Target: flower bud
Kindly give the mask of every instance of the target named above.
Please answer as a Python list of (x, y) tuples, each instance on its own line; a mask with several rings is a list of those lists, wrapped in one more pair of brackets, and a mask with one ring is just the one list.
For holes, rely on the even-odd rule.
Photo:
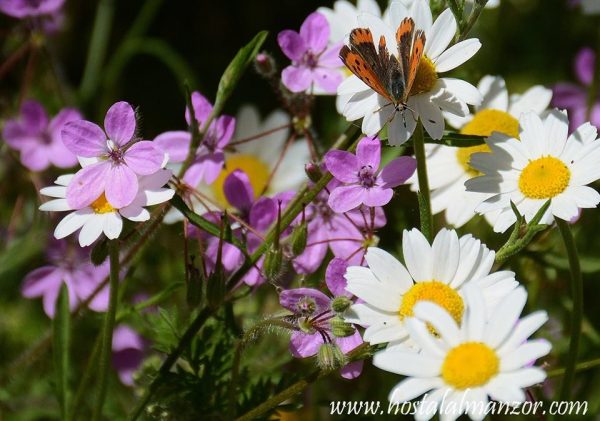
[(333, 343), (324, 343), (319, 349), (317, 356), (317, 363), (319, 367), (323, 369), (327, 369), (331, 370), (343, 367), (346, 363), (347, 360), (345, 355), (337, 345)]
[(330, 320), (331, 331), (335, 337), (347, 337), (352, 335), (355, 333), (355, 329), (353, 325), (344, 321), (345, 320), (338, 315)]
[(315, 163), (311, 162), (309, 162), (309, 163), (305, 165), (305, 171), (307, 175), (310, 180), (316, 183), (317, 182), (322, 178), (323, 174), (321, 170), (320, 166)]
[(266, 78), (272, 77), (276, 72), (276, 64), (274, 58), (269, 54), (264, 51), (256, 55), (255, 62), (254, 62), (257, 73)]
[(271, 246), (266, 254), (264, 261), (263, 269), (265, 277), (269, 280), (275, 279), (282, 273), (283, 263), (283, 253), (281, 247), (275, 247)]
[(92, 262), (94, 266), (99, 266), (105, 261), (108, 256), (109, 251), (108, 246), (109, 239), (103, 238), (95, 244), (92, 249), (90, 256)]
[(307, 241), (307, 237), (308, 233), (306, 221), (303, 220), (300, 224), (294, 227), (290, 236), (290, 240), (292, 252), (295, 257), (303, 253), (306, 247)]
[(332, 310), (336, 312), (337, 313), (342, 313), (348, 309), (353, 303), (353, 301), (349, 298), (345, 296), (337, 296), (332, 300), (331, 305)]

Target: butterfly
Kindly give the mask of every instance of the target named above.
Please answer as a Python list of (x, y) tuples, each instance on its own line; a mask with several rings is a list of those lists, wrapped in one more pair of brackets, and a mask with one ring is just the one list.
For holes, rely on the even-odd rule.
[(375, 46), (372, 33), (369, 28), (356, 28), (351, 31), (349, 40), (350, 46), (345, 45), (340, 51), (340, 58), (350, 71), (376, 92), (388, 100), (397, 111), (408, 108), (407, 103), (417, 72), (424, 49), (426, 38), (422, 30), (415, 31), (415, 24), (412, 18), (408, 17), (403, 19), (396, 31), (396, 40), (398, 51), (398, 58), (389, 52), (383, 35), (379, 37), (378, 50)]

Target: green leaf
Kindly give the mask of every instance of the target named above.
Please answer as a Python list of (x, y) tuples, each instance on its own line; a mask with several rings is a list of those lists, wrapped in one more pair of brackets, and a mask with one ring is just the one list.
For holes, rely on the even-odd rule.
[(467, 147), (481, 145), (485, 144), (485, 138), (487, 138), (483, 136), (471, 135), (467, 135), (449, 131), (445, 131), (443, 136), (441, 139), (437, 140), (431, 138), (428, 133), (425, 132), (425, 143), (433, 144), (437, 144), (449, 146), (460, 147)]
[(61, 409), (62, 419), (68, 419), (68, 413), (70, 395), (69, 384), (69, 370), (70, 322), (69, 295), (67, 286), (63, 283), (57, 300), (55, 317), (53, 321), (53, 353), (55, 373), (56, 389)]
[(224, 72), (220, 80), (217, 91), (213, 114), (215, 115), (219, 114), (226, 101), (231, 94), (245, 70), (252, 62), (258, 53), (268, 34), (268, 31), (261, 31), (245, 46), (239, 50)]

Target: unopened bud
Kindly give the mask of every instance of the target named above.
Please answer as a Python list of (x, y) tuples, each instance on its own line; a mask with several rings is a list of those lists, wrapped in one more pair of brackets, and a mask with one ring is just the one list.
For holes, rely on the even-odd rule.
[(306, 247), (307, 241), (308, 232), (307, 225), (306, 221), (302, 221), (299, 225), (295, 226), (290, 236), (290, 240), (292, 252), (295, 256), (297, 256), (303, 253)]
[(319, 165), (315, 163), (311, 162), (305, 165), (305, 171), (307, 175), (310, 180), (316, 183), (317, 182), (322, 178), (323, 174)]
[(339, 347), (335, 344), (331, 343), (324, 343), (319, 349), (317, 357), (317, 363), (321, 369), (327, 369), (331, 370), (343, 367), (346, 363), (346, 357)]
[(265, 277), (269, 280), (276, 279), (280, 275), (282, 271), (283, 259), (283, 253), (281, 247), (271, 247), (267, 252), (265, 257), (263, 269)]
[(331, 331), (335, 337), (347, 337), (352, 335), (355, 333), (355, 329), (353, 325), (344, 321), (345, 320), (338, 315), (330, 320)]
[(348, 309), (353, 303), (351, 299), (345, 296), (336, 296), (332, 301), (331, 306), (332, 310), (336, 312), (337, 313), (342, 313)]
[(273, 76), (276, 72), (276, 64), (274, 58), (269, 54), (264, 51), (256, 55), (255, 62), (255, 66), (257, 73), (264, 77), (269, 78)]

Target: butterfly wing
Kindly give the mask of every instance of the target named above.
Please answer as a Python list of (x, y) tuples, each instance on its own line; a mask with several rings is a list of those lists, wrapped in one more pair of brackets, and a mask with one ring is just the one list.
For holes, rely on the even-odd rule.
[(409, 65), (411, 52), (411, 48), (415, 26), (413, 19), (409, 17), (402, 20), (396, 32), (396, 41), (398, 45), (398, 56), (405, 80), (405, 87), (407, 84), (407, 70), (409, 69)]
[(406, 86), (407, 94), (410, 93), (413, 83), (416, 77), (422, 56), (423, 56), (426, 39), (424, 32), (420, 30), (418, 30), (415, 35), (409, 62), (408, 73), (406, 80)]
[(380, 58), (374, 45), (371, 31), (367, 28), (357, 28), (352, 30), (350, 37), (350, 47), (344, 46), (340, 52), (340, 57), (349, 70), (376, 92), (386, 98), (391, 100), (390, 96), (382, 83), (382, 77), (383, 75)]

